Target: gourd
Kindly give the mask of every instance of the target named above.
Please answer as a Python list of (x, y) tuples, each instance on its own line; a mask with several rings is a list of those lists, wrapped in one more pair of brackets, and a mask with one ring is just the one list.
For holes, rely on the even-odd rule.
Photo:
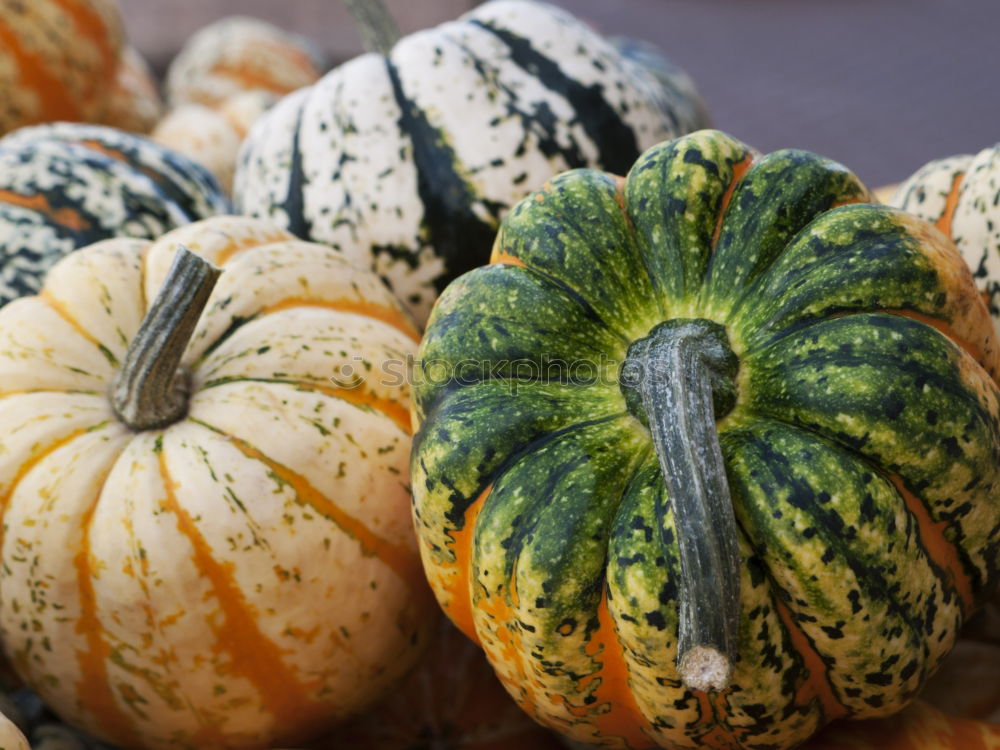
[(171, 63), (166, 74), (165, 86), (168, 102), (173, 107), (190, 103), (215, 107), (235, 94), (257, 90), (280, 96), (313, 83), (321, 76), (324, 64), (321, 56), (308, 40), (259, 19), (231, 15), (206, 26), (191, 37)]
[(896, 715), (883, 719), (860, 722), (836, 722), (805, 746), (804, 750), (1000, 750), (1000, 725), (947, 715), (924, 701), (917, 700)]
[(889, 203), (930, 221), (953, 240), (971, 269), (996, 325), (1000, 326), (1000, 211), (993, 201), (1000, 187), (1000, 146), (993, 146), (973, 155), (959, 155), (929, 162), (900, 184)]
[(51, 270), (40, 295), (21, 298), (0, 309), (0, 423), (6, 425), (0, 463), (1, 528), (0, 643), (19, 676), (65, 721), (103, 740), (128, 748), (215, 747), (277, 747), (306, 741), (377, 699), (417, 661), (435, 620), (410, 521), (407, 461), (409, 450), (408, 389), (402, 370), (418, 339), (412, 324), (377, 276), (351, 265), (332, 248), (300, 242), (283, 230), (244, 217), (218, 217), (177, 229), (154, 242), (116, 238), (70, 254)]
[(14, 722), (5, 715), (0, 714), (0, 750), (31, 750), (27, 740)]
[(180, 225), (228, 211), (229, 205), (212, 176), (192, 161), (139, 136), (103, 126), (66, 123), (21, 128), (0, 140), (0, 304), (40, 288), (45, 273), (56, 261), (74, 249), (111, 237), (122, 236), (152, 239)]
[(515, 206), (500, 226), (491, 265), (473, 270), (447, 287), (430, 318), (414, 372), (413, 513), (426, 573), (448, 617), (479, 642), (510, 693), (537, 720), (579, 742), (627, 747), (793, 747), (835, 717), (883, 717), (903, 708), (952, 647), (959, 627), (995, 582), (1000, 506), (998, 354), (994, 329), (961, 257), (937, 229), (901, 211), (870, 203), (867, 189), (846, 168), (808, 152), (785, 149), (762, 157), (727, 135), (707, 129), (647, 150), (623, 179), (597, 170), (570, 170)]
[(103, 114), (118, 64), (123, 32), (116, 0), (0, 0), (0, 93), (0, 135), (24, 125), (55, 120), (98, 121)]
[(278, 97), (266, 91), (254, 90), (235, 94), (213, 107), (194, 103), (182, 104), (174, 108), (159, 121), (150, 136), (152, 140), (197, 162), (210, 171), (227, 194), (232, 191), (232, 182), (241, 143), (255, 121), (277, 101)]
[(588, 26), (555, 6), (523, 0), (492, 0), (449, 23), (399, 39), (380, 2), (352, 2), (371, 52), (336, 68), (314, 85), (289, 95), (260, 120), (244, 142), (234, 184), (234, 199), (241, 213), (270, 219), (302, 237), (344, 249), (358, 263), (375, 269), (421, 323), (440, 290), (457, 275), (486, 262), (500, 218), (513, 204), (558, 170), (589, 166), (625, 171), (643, 149), (678, 134), (663, 88), (649, 71), (625, 58)]
[(531, 720), (511, 699), (493, 673), (481, 650), (445, 619), (441, 619), (430, 647), (417, 668), (384, 699), (336, 729), (321, 741), (312, 745), (315, 750), (328, 750), (332, 748), (364, 748), (368, 750), (409, 750), (420, 747), (448, 750), (558, 750), (562, 747), (555, 735)]

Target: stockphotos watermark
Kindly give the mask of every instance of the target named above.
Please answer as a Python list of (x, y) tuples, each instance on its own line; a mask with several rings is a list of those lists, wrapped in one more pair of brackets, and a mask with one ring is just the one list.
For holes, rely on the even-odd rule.
[(556, 382), (574, 385), (604, 384), (637, 387), (642, 379), (643, 371), (640, 362), (627, 360), (623, 362), (605, 357), (570, 360), (548, 357), (488, 360), (464, 359), (454, 361), (438, 359), (419, 360), (409, 355), (404, 359), (386, 359), (376, 366), (360, 355), (356, 355), (339, 367), (330, 379), (339, 388), (351, 389), (374, 385), (391, 388), (406, 385), (413, 387), (440, 387), (449, 385), (462, 386), (489, 380), (506, 382), (513, 393), (521, 383)]

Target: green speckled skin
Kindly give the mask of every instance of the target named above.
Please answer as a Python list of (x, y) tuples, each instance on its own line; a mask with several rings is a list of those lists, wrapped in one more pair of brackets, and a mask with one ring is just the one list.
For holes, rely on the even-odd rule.
[[(897, 210), (868, 203), (868, 191), (845, 168), (807, 152), (787, 150), (761, 157), (721, 132), (701, 131), (646, 151), (625, 180), (589, 169), (564, 173), (515, 207), (500, 228), (492, 265), (474, 270), (451, 284), (435, 306), (419, 356), (414, 410), (420, 424), (412, 457), (414, 511), (426, 572), (444, 609), (483, 647), (511, 694), (537, 719), (578, 741), (619, 748), (789, 748), (836, 716), (877, 717), (900, 710), (950, 649), (960, 626), (998, 576), (1000, 541), (1000, 411), (997, 349), (989, 316), (958, 253), (934, 228)], [(716, 423), (737, 520), (741, 558), (739, 652), (729, 689), (705, 694), (684, 688), (676, 672), (678, 617), (678, 537), (649, 432), (628, 407), (617, 377), (629, 345), (672, 318), (704, 318), (723, 325), (739, 361), (736, 407)]]

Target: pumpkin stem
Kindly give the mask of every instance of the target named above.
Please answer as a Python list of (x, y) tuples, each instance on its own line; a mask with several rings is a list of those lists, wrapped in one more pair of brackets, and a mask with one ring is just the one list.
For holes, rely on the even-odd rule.
[(664, 479), (680, 556), (678, 671), (686, 686), (698, 690), (722, 690), (728, 686), (736, 656), (740, 607), (739, 590), (740, 566), (736, 524), (715, 420), (729, 412), (736, 403), (735, 376), (739, 366), (722, 325), (703, 319), (670, 320), (654, 328), (649, 336), (631, 344), (621, 380), (630, 409), (648, 425)]
[(188, 375), (180, 365), (183, 354), (218, 278), (222, 270), (181, 245), (162, 286), (131, 343), (122, 366), (111, 387), (111, 403), (116, 416), (133, 430), (139, 431), (165, 427), (186, 415), (189, 390)]
[(374, 52), (387, 56), (400, 37), (400, 33), (391, 14), (382, 0), (342, 0), (352, 16), (361, 36), (364, 49), (369, 52)]

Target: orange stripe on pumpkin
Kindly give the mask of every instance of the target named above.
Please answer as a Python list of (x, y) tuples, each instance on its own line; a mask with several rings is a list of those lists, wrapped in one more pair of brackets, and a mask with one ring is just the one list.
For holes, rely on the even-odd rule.
[(407, 435), (411, 435), (411, 421), (407, 408), (398, 402), (378, 397), (369, 391), (359, 388), (340, 388), (307, 381), (297, 380), (268, 379), (247, 377), (227, 379), (220, 381), (219, 385), (225, 385), (242, 382), (271, 383), (291, 386), (300, 390), (317, 392), (349, 403), (368, 407), (392, 420), (400, 430)]
[(454, 563), (438, 563), (438, 566), (445, 569), (441, 579), (446, 581), (445, 586), (446, 592), (450, 594), (450, 602), (443, 607), (451, 620), (467, 637), (479, 644), (472, 612), (472, 597), (471, 576), (473, 549), (473, 539), (477, 519), (492, 489), (492, 485), (485, 489), (465, 511), (463, 527), (447, 532), (451, 540), (450, 546), (454, 559)]
[[(162, 450), (158, 455), (158, 465), (165, 493), (164, 507), (176, 517), (177, 528), (191, 545), (191, 558), (200, 575), (209, 582), (222, 617), (206, 616), (205, 621), (215, 634), (216, 642), (211, 646), (215, 653), (226, 653), (232, 659), (224, 669), (230, 674), (245, 678), (254, 686), (261, 700), (261, 709), (274, 717), (274, 725), (285, 733), (295, 726), (307, 737), (311, 727), (315, 730), (328, 721), (330, 706), (314, 699), (311, 694), (320, 687), (319, 682), (305, 683), (284, 660), (285, 650), (263, 634), (254, 618), (253, 607), (247, 601), (235, 579), (232, 562), (219, 562), (190, 513), (180, 504), (176, 493), (180, 485), (170, 475)], [(207, 717), (199, 713), (199, 719), (206, 722), (195, 738), (198, 746), (215, 746), (219, 737), (218, 727)]]
[(5, 515), (10, 500), (17, 487), (24, 478), (36, 465), (58, 449), (91, 430), (93, 428), (77, 428), (42, 448), (21, 463), (17, 471), (0, 500), (0, 540), (0, 550), (2, 548), (6, 525), (6, 521), (1, 521)]
[(730, 183), (722, 197), (715, 228), (712, 237), (711, 246), (713, 250), (717, 244), (718, 239), (721, 232), (722, 224), (733, 194), (736, 188), (753, 165), (754, 158), (752, 153), (748, 153), (744, 158), (733, 166), (733, 173)]
[(917, 524), (921, 546), (934, 565), (942, 571), (960, 598), (965, 614), (970, 613), (975, 602), (969, 578), (964, 570), (955, 545), (948, 540), (945, 534), (948, 525), (947, 521), (934, 521), (926, 504), (907, 489), (898, 475), (890, 475), (889, 478), (903, 499), (908, 510)]
[(422, 340), (420, 335), (404, 313), (397, 309), (369, 302), (343, 298), (332, 300), (326, 300), (295, 297), (291, 297), (263, 308), (260, 313), (265, 315), (290, 309), (310, 307), (357, 314), (382, 322), (399, 331), (416, 342)]
[(249, 458), (264, 464), (277, 479), (292, 488), (298, 502), (309, 506), (338, 526), (342, 531), (358, 543), (363, 554), (380, 560), (408, 585), (413, 593), (422, 598), (428, 591), (428, 585), (424, 577), (418, 554), (406, 548), (383, 539), (369, 529), (360, 521), (344, 511), (312, 485), (306, 478), (268, 457), (246, 441), (217, 429), (198, 420), (196, 423), (228, 439), (235, 448)]
[[(235, 256), (243, 251), (281, 242), (298, 240), (295, 236), (282, 229), (276, 228), (270, 232), (245, 236), (230, 236), (227, 243), (216, 251), (212, 260), (215, 264), (221, 266), (225, 264)], [(198, 243), (190, 243), (189, 248), (198, 251)]]
[(50, 222), (77, 232), (85, 231), (91, 226), (78, 212), (69, 207), (54, 209), (49, 202), (46, 196), (39, 194), (28, 196), (22, 195), (9, 190), (0, 190), (0, 202), (34, 211), (46, 217)]
[(47, 290), (43, 289), (36, 297), (42, 301), (49, 307), (80, 336), (103, 351), (110, 352), (110, 350), (106, 347), (97, 339), (70, 313), (65, 304), (51, 295)]
[(650, 737), (652, 726), (642, 713), (629, 685), (629, 672), (613, 619), (608, 608), (607, 593), (605, 588), (597, 610), (598, 628), (592, 635), (585, 648), (585, 652), (592, 660), (601, 664), (601, 669), (582, 678), (578, 684), (583, 691), (593, 683), (597, 683), (591, 695), (596, 700), (585, 708), (586, 714), (597, 730), (598, 736), (621, 738), (629, 748), (654, 747), (656, 743)]
[(18, 70), (20, 85), (36, 93), (40, 108), (30, 122), (40, 122), (58, 120), (80, 120), (81, 112), (64, 81), (49, 72), (48, 67), (49, 61), (45, 55), (25, 49), (16, 33), (0, 19), (0, 46), (13, 57)]
[(960, 172), (954, 176), (951, 188), (946, 200), (945, 208), (941, 216), (936, 222), (936, 225), (950, 240), (952, 236), (951, 231), (953, 220), (965, 175)]
[(97, 48), (103, 60), (105, 69), (112, 73), (117, 70), (119, 63), (116, 48), (109, 44), (110, 39), (109, 30), (104, 20), (89, 3), (82, 3), (77, 0), (50, 0), (70, 17), (80, 35), (90, 40)]
[(839, 700), (834, 693), (828, 677), (828, 668), (807, 636), (795, 622), (785, 604), (775, 597), (774, 606), (792, 643), (793, 649), (802, 659), (808, 675), (798, 688), (794, 697), (796, 705), (807, 706), (815, 700), (819, 702), (827, 721), (848, 715), (849, 711)]
[(111, 647), (102, 636), (104, 628), (98, 616), (91, 564), (90, 541), (89, 532), (92, 518), (97, 506), (96, 496), (90, 506), (80, 520), (82, 537), (80, 549), (73, 559), (79, 593), (80, 612), (74, 631), (86, 641), (86, 650), (76, 650), (76, 656), (81, 675), (77, 683), (77, 699), (81, 707), (115, 743), (130, 747), (140, 745), (134, 722), (119, 703), (111, 684), (108, 668), (112, 653)]

